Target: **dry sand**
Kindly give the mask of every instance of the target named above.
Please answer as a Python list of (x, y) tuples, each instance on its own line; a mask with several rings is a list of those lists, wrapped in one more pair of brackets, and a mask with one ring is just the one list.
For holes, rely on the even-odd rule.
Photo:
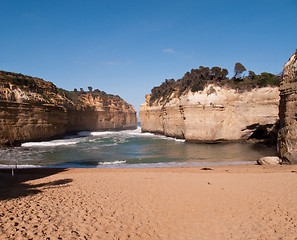
[(148, 169), (46, 169), (18, 170), (13, 178), (3, 171), (0, 174), (0, 239), (183, 239), (297, 239), (297, 166), (266, 166), (244, 165), (242, 166), (229, 166), (211, 167), (213, 170), (201, 170), (201, 168), (170, 168)]

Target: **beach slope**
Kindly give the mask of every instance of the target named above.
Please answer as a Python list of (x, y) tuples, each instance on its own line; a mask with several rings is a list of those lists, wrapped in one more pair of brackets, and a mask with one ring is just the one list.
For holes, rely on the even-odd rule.
[(7, 239), (232, 239), (297, 239), (297, 166), (266, 166), (244, 165), (242, 166), (220, 166), (203, 169), (199, 168), (109, 169), (37, 169), (17, 170), (14, 177), (9, 176), (9, 171), (1, 171), (0, 176), (0, 239)]

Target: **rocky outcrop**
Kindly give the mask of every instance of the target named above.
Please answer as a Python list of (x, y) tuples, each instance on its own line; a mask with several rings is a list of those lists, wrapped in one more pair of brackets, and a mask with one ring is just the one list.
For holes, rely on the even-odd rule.
[(297, 105), (297, 52), (292, 55), (288, 62), (284, 65), (283, 72), (283, 78), (280, 84), (280, 102), (279, 111), (280, 125), (280, 129), (278, 137), (278, 152), (280, 156), (283, 160), (293, 164), (297, 164)]
[(255, 88), (249, 91), (240, 91), (223, 86), (219, 86), (215, 84), (209, 84), (205, 86), (203, 91), (198, 91), (194, 93), (190, 91), (178, 96), (173, 93), (165, 102), (161, 100), (153, 102), (149, 100), (151, 95), (146, 95), (146, 102), (141, 105), (139, 114), (141, 122), (141, 128), (143, 132), (149, 132), (158, 133), (178, 138), (183, 138), (188, 141), (197, 142), (239, 141), (246, 140), (254, 137), (259, 138), (272, 133), (278, 118), (278, 114), (279, 92), (278, 87), (271, 87)]
[(99, 130), (108, 130), (131, 129), (136, 128), (136, 113), (132, 105), (128, 104), (118, 96), (109, 95), (98, 90), (91, 92), (70, 92), (56, 87), (53, 83), (45, 81), (41, 79), (8, 72), (0, 71), (0, 145), (14, 145), (26, 141), (41, 140), (59, 137), (71, 132)]

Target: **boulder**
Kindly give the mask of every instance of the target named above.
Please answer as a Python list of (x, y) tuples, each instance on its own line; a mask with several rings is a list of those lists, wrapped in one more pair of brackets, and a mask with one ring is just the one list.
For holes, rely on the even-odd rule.
[(263, 157), (257, 160), (257, 163), (260, 165), (277, 165), (281, 163), (281, 159), (279, 157), (275, 156), (265, 156), (267, 157)]

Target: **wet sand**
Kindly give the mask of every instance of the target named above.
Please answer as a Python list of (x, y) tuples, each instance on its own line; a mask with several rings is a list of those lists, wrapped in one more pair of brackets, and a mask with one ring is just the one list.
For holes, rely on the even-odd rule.
[(297, 239), (297, 166), (271, 166), (241, 165), (239, 166), (224, 166), (210, 167), (212, 170), (202, 170), (198, 167), (188, 168), (121, 169), (35, 169), (17, 170), (13, 178), (8, 171), (0, 170), (0, 239)]

